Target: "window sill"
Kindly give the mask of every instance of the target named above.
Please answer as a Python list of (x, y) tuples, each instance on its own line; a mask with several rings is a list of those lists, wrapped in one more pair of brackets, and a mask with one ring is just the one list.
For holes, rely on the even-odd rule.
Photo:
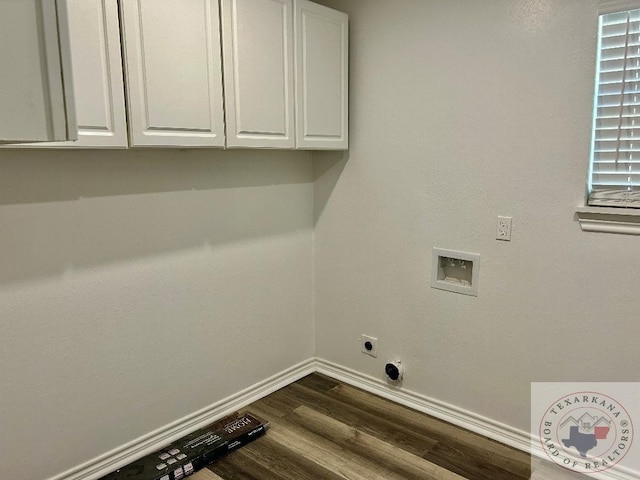
[(640, 209), (604, 207), (592, 207), (586, 206), (576, 208), (576, 214), (582, 230), (592, 232), (614, 233), (621, 234), (640, 235)]

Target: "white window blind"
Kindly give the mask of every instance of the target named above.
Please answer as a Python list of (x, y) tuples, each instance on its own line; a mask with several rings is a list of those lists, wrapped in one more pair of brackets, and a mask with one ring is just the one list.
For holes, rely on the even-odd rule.
[(592, 145), (588, 204), (598, 206), (615, 206), (640, 208), (640, 9), (600, 15), (599, 20), (599, 38), (594, 111), (593, 140)]

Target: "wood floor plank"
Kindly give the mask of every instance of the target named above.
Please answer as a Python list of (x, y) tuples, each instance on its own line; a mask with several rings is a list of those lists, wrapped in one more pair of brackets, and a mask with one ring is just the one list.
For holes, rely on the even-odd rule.
[(448, 470), (456, 473), (466, 478), (472, 478), (475, 480), (527, 480), (530, 478), (531, 470), (529, 465), (515, 465), (507, 470), (490, 461), (480, 448), (476, 449), (461, 448), (458, 444), (447, 444), (447, 442), (441, 442), (426, 454), (424, 458)]
[(265, 406), (277, 416), (282, 416), (287, 413), (292, 411), (296, 408), (301, 405), (300, 400), (283, 394), (281, 394), (289, 388), (287, 387), (274, 393), (255, 402), (261, 406)]
[[(274, 439), (285, 447), (324, 467), (341, 478), (352, 480), (407, 480), (404, 476), (398, 474), (385, 466), (358, 455), (352, 451), (346, 450), (339, 445), (307, 429), (295, 418), (284, 417), (276, 419), (268, 433)], [(258, 411), (259, 415), (265, 413)]]
[(297, 381), (296, 383), (316, 391), (320, 393), (324, 393), (341, 384), (336, 380), (321, 374), (316, 373), (316, 374), (309, 375)]
[(256, 441), (243, 448), (232, 453), (231, 455), (246, 455), (261, 465), (268, 470), (278, 472), (281, 478), (288, 480), (315, 480), (319, 479), (334, 480), (339, 480), (343, 478), (310, 460), (302, 456), (295, 454), (277, 442), (270, 435), (266, 435), (259, 440), (261, 441)]
[(288, 398), (290, 403), (296, 403), (310, 405), (315, 409), (350, 426), (417, 455), (421, 456), (436, 444), (435, 440), (420, 433), (405, 425), (400, 425), (388, 419), (342, 402), (331, 396), (331, 392), (324, 395), (297, 384), (292, 384), (288, 388), (277, 393), (277, 398)]
[(398, 473), (404, 478), (411, 478), (429, 480), (462, 480), (462, 477), (407, 451), (383, 441), (373, 436), (347, 425), (302, 404), (294, 412), (297, 417), (297, 422), (306, 428), (332, 441), (345, 449), (385, 466), (394, 472)]
[[(471, 453), (480, 458), (480, 462), (494, 464), (502, 469), (514, 473), (514, 478), (521, 476), (528, 477), (530, 470), (530, 456), (526, 453), (499, 443), (477, 434), (387, 400), (368, 393), (354, 387), (341, 384), (326, 394), (355, 408), (363, 410), (406, 428), (411, 428), (418, 433), (431, 439), (437, 444), (444, 442), (451, 448)], [(463, 463), (467, 461), (462, 455), (458, 460)], [(424, 458), (430, 458), (427, 451)], [(436, 461), (435, 457), (430, 457), (431, 461)]]
[(226, 480), (284, 480), (280, 472), (271, 470), (265, 467), (251, 457), (241, 454), (241, 449), (217, 460), (207, 468)]
[(224, 479), (216, 474), (212, 471), (207, 468), (204, 468), (193, 474), (190, 478), (190, 480), (224, 480)]
[(263, 412), (267, 412), (268, 416), (278, 417), (282, 417), (296, 408), (300, 404), (294, 406), (288, 405), (271, 396), (269, 396), (255, 402), (251, 406), (253, 409), (257, 404), (261, 408)]

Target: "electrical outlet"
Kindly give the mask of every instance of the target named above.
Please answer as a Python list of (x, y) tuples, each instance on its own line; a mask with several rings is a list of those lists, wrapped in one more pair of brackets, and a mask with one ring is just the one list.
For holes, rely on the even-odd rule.
[(496, 240), (510, 241), (511, 239), (512, 217), (498, 216)]
[(362, 334), (361, 337), (361, 352), (367, 354), (373, 357), (377, 357), (377, 338), (368, 335)]

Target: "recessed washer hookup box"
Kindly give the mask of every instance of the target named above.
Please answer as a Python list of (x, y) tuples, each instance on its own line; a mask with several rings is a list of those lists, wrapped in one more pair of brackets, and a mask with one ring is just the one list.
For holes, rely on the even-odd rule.
[(179, 480), (196, 472), (229, 452), (249, 443), (258, 438), (265, 433), (268, 425), (249, 412), (240, 415), (236, 413), (228, 416), (208, 426), (198, 430), (169, 445), (163, 449), (148, 455), (102, 478), (101, 480)]

